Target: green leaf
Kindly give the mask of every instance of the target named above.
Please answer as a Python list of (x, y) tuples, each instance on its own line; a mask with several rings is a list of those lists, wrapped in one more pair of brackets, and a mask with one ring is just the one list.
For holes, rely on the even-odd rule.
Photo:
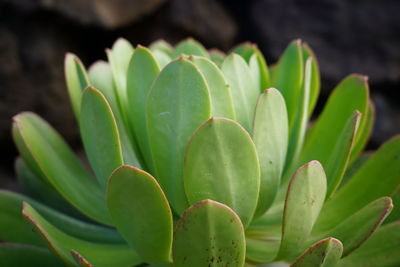
[(164, 68), (171, 60), (170, 56), (163, 52), (158, 50), (154, 50), (156, 51), (152, 51), (152, 53), (157, 62), (160, 67), (160, 69)]
[(45, 219), (34, 209), (28, 204), (24, 202), (22, 214), (29, 221), (48, 243), (49, 246), (54, 252), (58, 256), (65, 262), (70, 265), (74, 265), (75, 261), (73, 257), (70, 253), (71, 248), (76, 251), (94, 265), (98, 267), (121, 266), (131, 266), (140, 263), (141, 261), (134, 251), (129, 247), (125, 245), (109, 244), (105, 244), (90, 242), (78, 239), (74, 237), (70, 236), (56, 228)]
[(126, 39), (120, 38), (113, 44), (112, 50), (107, 49), (106, 51), (109, 63), (111, 67), (113, 78), (115, 84), (115, 88), (118, 101), (122, 113), (126, 108), (127, 94), (126, 90), (127, 76), (128, 65), (134, 51), (132, 46)]
[(289, 142), (286, 160), (286, 169), (288, 166), (290, 171), (289, 176), (298, 168), (293, 169), (291, 168), (293, 164), (297, 161), (300, 153), (303, 147), (305, 135), (307, 127), (308, 117), (308, 113), (310, 98), (311, 81), (312, 73), (312, 60), (311, 58), (306, 61), (304, 73), (304, 78), (303, 85), (299, 97), (298, 111), (295, 117), (293, 122), (289, 128)]
[(276, 240), (274, 239), (268, 238), (264, 240), (262, 239), (258, 239), (246, 238), (246, 259), (247, 259), (253, 262), (268, 262), (272, 261), (277, 254), (279, 250), (279, 244), (280, 240)]
[[(332, 236), (340, 240), (343, 244), (344, 249), (343, 254), (345, 256), (349, 254), (367, 240), (372, 233), (378, 228), (391, 211), (393, 207), (391, 199), (387, 197), (384, 197), (373, 201), (355, 213), (333, 228), (317, 236), (315, 239), (319, 240), (321, 236)], [(314, 237), (318, 232), (320, 233), (325, 227), (320, 225), (320, 221), (317, 221), (313, 232)]]
[(282, 239), (279, 253), (278, 254), (277, 259), (283, 259), (290, 260), (297, 255), (298, 250), (303, 248), (310, 234), (314, 224), (317, 219), (325, 199), (326, 189), (326, 179), (324, 171), (322, 167), (318, 161), (313, 161), (301, 167), (294, 175), (289, 184), (287, 191), (283, 216), (282, 235)]
[(21, 158), (17, 158), (15, 165), (16, 172), (18, 179), (19, 184), (23, 187), (26, 193), (33, 198), (38, 201), (64, 213), (66, 213), (75, 217), (84, 217), (80, 213), (67, 202), (52, 186), (47, 183), (45, 183), (34, 175), (23, 160)]
[(152, 84), (159, 73), (160, 69), (150, 50), (142, 46), (138, 46), (135, 51), (129, 64), (128, 71), (127, 85), (129, 120), (133, 132), (144, 158), (148, 170), (152, 172), (153, 170), (153, 163), (148, 138), (146, 116), (146, 110), (147, 98)]
[(273, 202), (280, 183), (280, 180), (285, 162), (288, 139), (288, 124), (287, 113), (284, 100), (282, 96), (278, 90), (272, 88), (266, 90), (260, 95), (256, 109), (253, 127), (253, 140), (257, 149), (261, 172), (260, 181), (260, 190), (258, 203), (256, 212), (256, 216), (263, 214), (269, 208)]
[(113, 79), (110, 66), (107, 62), (102, 61), (98, 61), (91, 66), (89, 70), (89, 75), (91, 84), (103, 94), (110, 106), (116, 121), (120, 138), (121, 146), (124, 162), (126, 164), (132, 165), (136, 167), (141, 167), (139, 153), (136, 152), (138, 149), (134, 139), (131, 137), (131, 133), (127, 130), (129, 130), (124, 122), (119, 106), (117, 97), (114, 88)]
[(291, 126), (296, 117), (298, 109), (299, 102), (303, 80), (303, 60), (302, 49), (300, 40), (292, 41), (281, 56), (271, 75), (271, 86), (280, 90), (285, 99), (288, 112), (289, 123)]
[(342, 267), (371, 267), (378, 266), (383, 267), (400, 266), (400, 254), (398, 253), (400, 248), (400, 221), (398, 221), (393, 223), (380, 227), (362, 246), (346, 257), (341, 260), (337, 266)]
[(81, 255), (76, 251), (75, 250), (71, 250), (71, 254), (80, 267), (92, 267), (94, 266)]
[(113, 172), (108, 183), (107, 194), (108, 207), (114, 223), (119, 231), (127, 241), (137, 252), (144, 261), (148, 263), (162, 263), (171, 261), (171, 252), (173, 228), (172, 215), (168, 202), (161, 188), (155, 179), (149, 174), (139, 169), (128, 166), (122, 166)]
[(183, 161), (186, 146), (194, 130), (210, 117), (211, 104), (206, 82), (200, 72), (194, 64), (182, 58), (181, 58), (170, 63), (163, 69), (154, 83), (148, 97), (147, 114), (147, 123), (150, 146), (154, 162), (156, 177), (162, 187), (174, 209), (181, 214), (187, 206), (187, 202), (184, 190), (182, 175)]
[(169, 56), (170, 55), (171, 55), (173, 51), (173, 47), (167, 42), (164, 40), (160, 39), (160, 40), (155, 41), (149, 45), (149, 49), (154, 53), (156, 51), (160, 51), (164, 53)]
[(68, 201), (75, 207), (89, 217), (98, 221), (107, 224), (111, 222), (106, 208), (104, 196), (100, 187), (59, 134), (48, 124), (38, 116), (32, 113), (22, 113), (14, 117), (14, 124), (18, 129), (24, 144), (31, 154), (33, 159), (38, 167), (45, 176), (48, 182)]
[(217, 49), (212, 49), (210, 50), (209, 51), (210, 59), (219, 67), (221, 67), (224, 60), (226, 56), (225, 53)]
[(270, 87), (270, 77), (269, 73), (265, 59), (260, 51), (256, 45), (248, 42), (239, 45), (232, 49), (232, 52), (241, 55), (249, 65), (250, 68), (258, 84), (261, 91), (266, 89)]
[[(35, 232), (32, 231), (32, 227), (27, 223), (21, 215), (22, 202), (27, 202), (40, 212), (48, 221), (57, 227), (62, 231), (68, 234), (81, 239), (89, 241), (107, 243), (114, 243), (119, 244), (124, 243), (124, 241), (117, 232), (113, 229), (78, 220), (63, 214), (56, 210), (50, 208), (34, 200), (22, 195), (8, 191), (0, 191), (0, 203), (2, 215), (5, 219), (0, 222), (0, 239), (9, 242), (20, 242), (37, 245), (43, 245), (39, 235)], [(16, 231), (10, 231), (14, 229)]]
[(237, 121), (249, 132), (250, 132), (256, 105), (258, 97), (260, 93), (254, 79), (249, 67), (242, 57), (236, 54), (230, 54), (225, 60), (222, 66), (222, 71), (231, 88), (233, 100)]
[(42, 248), (29, 245), (25, 244), (7, 243), (0, 243), (0, 266), (7, 267), (25, 267), (38, 266), (45, 267), (62, 266), (66, 266), (58, 258), (47, 249)]
[(361, 116), (361, 112), (355, 111), (349, 119), (346, 124), (338, 139), (331, 156), (328, 162), (321, 162), (325, 167), (326, 175), (327, 173), (328, 190), (326, 198), (328, 199), (336, 190), (339, 186), (343, 178), (345, 172), (347, 168), (350, 156), (351, 151), (353, 146)]
[(343, 246), (339, 239), (332, 238), (326, 238), (314, 244), (309, 248), (298, 258), (295, 261), (291, 266), (294, 267), (308, 267), (312, 266), (319, 267), (317, 266), (324, 267), (334, 267), (340, 259), (342, 255), (343, 250)]
[[(325, 168), (329, 164), (336, 164), (335, 159), (334, 151), (340, 136), (348, 124), (349, 118), (353, 116), (354, 111), (357, 110), (364, 114), (367, 108), (368, 98), (368, 89), (364, 77), (356, 75), (351, 75), (346, 78), (338, 85), (330, 96), (324, 109), (315, 124), (309, 130), (307, 134), (304, 146), (302, 150), (298, 161), (294, 163), (292, 167), (288, 172), (289, 175), (299, 166), (311, 160), (317, 160), (321, 162)], [(362, 117), (360, 124), (364, 121)], [(286, 174), (285, 179), (289, 178)]]
[(211, 100), (211, 114), (216, 117), (223, 117), (231, 119), (235, 119), (236, 115), (235, 114), (231, 92), (231, 90), (227, 83), (221, 70), (210, 60), (204, 57), (192, 56), (188, 60), (192, 61), (201, 72), (203, 74), (208, 86), (210, 94)]
[(259, 48), (255, 47), (255, 52), (251, 57), (249, 62), (248, 62), (250, 69), (259, 85), (260, 90), (262, 90), (266, 89), (270, 87), (270, 78), (269, 73), (265, 59), (262, 54), (258, 49)]
[(321, 81), (319, 68), (317, 59), (313, 51), (310, 46), (306, 43), (302, 43), (303, 62), (306, 62), (308, 58), (312, 57), (311, 70), (310, 92), (310, 96), (308, 116), (309, 117), (311, 116), (317, 102), (320, 91), (320, 87)]
[(245, 238), (242, 224), (235, 212), (228, 207), (222, 204), (212, 200), (204, 200), (189, 207), (176, 225), (174, 237), (173, 252), (174, 266), (240, 266), (244, 266), (245, 256)]
[(184, 167), (184, 182), (186, 194), (190, 205), (205, 199), (212, 199), (229, 206), (238, 214), (245, 227), (249, 225), (256, 209), (259, 191), (260, 179), (260, 169), (256, 149), (248, 133), (237, 122), (223, 118), (211, 118), (200, 127), (193, 135), (189, 143), (186, 151)]
[(396, 193), (393, 194), (392, 197), (391, 196), (394, 206), (394, 207), (392, 211), (385, 221), (384, 222), (385, 224), (390, 223), (395, 221), (400, 220), (400, 188), (399, 186), (396, 190)]
[(369, 99), (368, 108), (366, 111), (366, 114), (362, 114), (365, 118), (362, 122), (363, 124), (359, 126), (359, 130), (357, 132), (354, 144), (351, 153), (349, 162), (351, 163), (355, 161), (357, 157), (358, 157), (365, 147), (371, 135), (375, 118), (375, 107), (372, 101), (370, 100)]
[(367, 162), (363, 164), (354, 176), (326, 203), (318, 221), (321, 231), (325, 229), (330, 229), (375, 199), (386, 196), (392, 196), (398, 189), (400, 182), (400, 152), (400, 135), (390, 140), (384, 144), (369, 158)]
[(118, 130), (115, 119), (110, 106), (102, 93), (93, 87), (88, 87), (84, 92), (82, 98), (81, 110), (80, 129), (82, 139), (86, 154), (93, 170), (100, 185), (105, 188), (109, 177), (113, 170), (124, 164), (122, 154)]
[(187, 38), (189, 39), (184, 40), (177, 44), (177, 45), (171, 56), (172, 60), (178, 57), (183, 54), (186, 55), (193, 55), (200, 56), (209, 57), (207, 50), (204, 48), (202, 44), (191, 38)]
[(76, 118), (79, 122), (80, 114), (80, 102), (83, 90), (89, 85), (89, 80), (85, 68), (81, 62), (78, 57), (71, 53), (67, 53), (65, 57), (64, 65), (65, 73), (65, 77), (69, 95), (73, 110)]
[(21, 215), (22, 203), (17, 201), (15, 201), (13, 197), (14, 193), (8, 191), (0, 190), (0, 210), (1, 214), (0, 227), (0, 240), (3, 242), (24, 243), (37, 246), (45, 246), (44, 242), (41, 240), (39, 235), (33, 231), (30, 225), (25, 221)]

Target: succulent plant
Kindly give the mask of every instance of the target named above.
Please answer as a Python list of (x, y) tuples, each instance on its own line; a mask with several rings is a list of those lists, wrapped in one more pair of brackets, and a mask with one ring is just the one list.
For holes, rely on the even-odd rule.
[(86, 157), (79, 158), (57, 132), (37, 115), (27, 112), (14, 116), (13, 136), (21, 156), (15, 163), (19, 180), (30, 197), (6, 191), (0, 191), (0, 239), (7, 243), (0, 244), (0, 266), (130, 266), (148, 264), (154, 266), (253, 266), (266, 263), (297, 266), (400, 266), (400, 212), (391, 208), (400, 200), (400, 137), (394, 137), (372, 154), (361, 154), (371, 133), (374, 117), (374, 108), (369, 96), (367, 78), (360, 75), (349, 75), (334, 89), (321, 113), (312, 125), (308, 124), (316, 104), (320, 88), (320, 75), (316, 58), (308, 45), (298, 40), (291, 42), (276, 64), (269, 66), (256, 46), (248, 43), (237, 46), (227, 55), (216, 50), (207, 51), (202, 45), (190, 38), (173, 47), (163, 41), (155, 42), (147, 48), (139, 45), (135, 49), (125, 39), (119, 39), (107, 53), (108, 61), (95, 62), (87, 71), (76, 55), (67, 54), (65, 61), (66, 80), (73, 109), (78, 122)]

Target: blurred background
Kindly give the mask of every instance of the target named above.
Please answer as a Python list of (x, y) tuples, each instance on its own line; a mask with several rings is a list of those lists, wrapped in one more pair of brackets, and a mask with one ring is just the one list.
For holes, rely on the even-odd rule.
[(268, 63), (274, 63), (291, 40), (299, 38), (311, 45), (318, 58), (322, 75), (322, 90), (316, 113), (318, 113), (330, 92), (339, 81), (350, 73), (360, 73), (368, 76), (377, 113), (375, 127), (368, 148), (373, 149), (400, 131), (400, 0), (250, 0), (246, 1), (218, 0), (0, 0), (0, 188), (17, 189), (13, 172), (13, 164), (17, 153), (11, 138), (10, 129), (12, 116), (24, 110), (34, 111), (50, 122), (67, 140), (74, 148), (79, 149), (80, 143), (77, 129), (66, 92), (63, 69), (64, 54), (68, 51), (77, 54), (87, 67), (97, 59), (106, 59), (104, 48), (110, 47), (117, 37), (124, 37), (134, 45), (147, 45), (153, 41), (161, 38), (173, 44), (190, 36), (200, 41), (208, 48), (214, 47), (227, 52), (233, 45), (247, 40), (256, 43), (265, 55)]

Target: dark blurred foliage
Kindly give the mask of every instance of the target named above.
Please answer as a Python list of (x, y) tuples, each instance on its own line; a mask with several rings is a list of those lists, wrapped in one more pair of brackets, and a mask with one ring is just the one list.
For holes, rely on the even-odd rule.
[(0, 187), (12, 187), (13, 162), (17, 154), (11, 139), (10, 130), (12, 116), (21, 111), (30, 110), (38, 113), (51, 123), (68, 141), (76, 149), (80, 146), (77, 128), (69, 104), (64, 82), (63, 65), (64, 54), (69, 51), (78, 55), (87, 66), (99, 59), (105, 59), (104, 48), (111, 46), (115, 39), (121, 36), (136, 44), (147, 45), (160, 37), (173, 44), (189, 36), (196, 38), (208, 48), (215, 47), (227, 52), (236, 42), (251, 41), (257, 43), (269, 63), (273, 63), (291, 40), (299, 38), (309, 43), (315, 51), (319, 61), (322, 74), (322, 92), (316, 113), (320, 111), (329, 93), (340, 80), (348, 74), (356, 72), (369, 76), (373, 100), (377, 109), (377, 117), (373, 136), (368, 148), (374, 148), (393, 135), (400, 132), (400, 18), (400, 2), (395, 0), (350, 0), (346, 1), (328, 0), (258, 0), (243, 1), (219, 0), (68, 0), (0, 0), (0, 146), (1, 150), (0, 175)]

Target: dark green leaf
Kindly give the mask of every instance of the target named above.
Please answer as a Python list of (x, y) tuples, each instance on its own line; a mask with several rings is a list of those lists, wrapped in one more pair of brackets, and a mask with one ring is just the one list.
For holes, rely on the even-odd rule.
[(376, 266), (385, 267), (400, 266), (400, 256), (399, 252), (400, 246), (400, 221), (398, 221), (393, 223), (383, 226), (376, 231), (363, 245), (348, 256), (344, 258), (339, 262), (338, 267), (374, 267)]
[(0, 266), (7, 267), (27, 267), (38, 266), (43, 267), (66, 266), (58, 258), (47, 249), (24, 244), (10, 243), (0, 243)]
[(66, 234), (55, 227), (45, 219), (34, 209), (28, 204), (24, 202), (22, 214), (29, 221), (48, 243), (49, 246), (54, 252), (58, 256), (69, 265), (74, 265), (75, 261), (73, 257), (70, 253), (71, 248), (76, 251), (91, 263), (97, 267), (104, 267), (115, 266), (128, 267), (140, 263), (141, 261), (132, 248), (125, 245), (107, 244), (95, 243), (81, 240)]
[(356, 174), (326, 203), (318, 221), (320, 229), (330, 229), (372, 201), (380, 197), (393, 195), (398, 189), (400, 182), (400, 135), (390, 140), (380, 147), (378, 151), (368, 159), (366, 163), (362, 165)]
[(14, 124), (18, 129), (24, 144), (31, 154), (34, 162), (45, 176), (48, 182), (68, 201), (79, 210), (91, 218), (103, 223), (110, 223), (110, 219), (106, 208), (104, 195), (100, 187), (59, 134), (54, 129), (38, 116), (32, 113), (22, 113), (14, 118)]
[(80, 117), (80, 105), (82, 93), (85, 88), (89, 85), (89, 81), (88, 76), (84, 67), (78, 57), (70, 53), (66, 53), (64, 64), (66, 82), (70, 99), (75, 116), (78, 121)]

